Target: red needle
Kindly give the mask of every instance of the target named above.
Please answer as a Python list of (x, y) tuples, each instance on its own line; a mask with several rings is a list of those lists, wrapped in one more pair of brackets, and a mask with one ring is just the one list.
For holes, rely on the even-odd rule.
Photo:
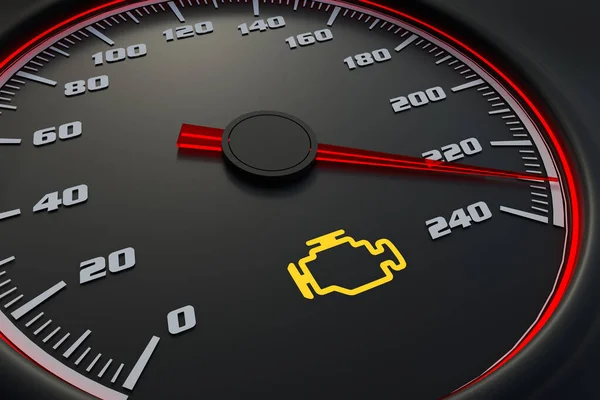
[[(526, 179), (540, 181), (558, 181), (557, 177), (545, 177), (527, 173), (519, 173), (508, 171), (461, 164), (454, 164), (415, 157), (365, 150), (319, 143), (318, 146), (316, 160), (320, 162), (376, 167), (390, 169), (402, 169), (416, 171), (426, 171), (459, 175), (491, 177), (517, 179)], [(182, 149), (188, 149), (210, 151), (222, 151), (221, 145), (223, 130), (221, 129), (187, 124), (183, 124), (177, 142), (177, 146)]]
[(545, 177), (527, 173), (517, 173), (509, 171), (475, 166), (463, 164), (454, 164), (415, 157), (378, 152), (345, 147), (325, 144), (318, 144), (316, 161), (389, 168), (394, 169), (403, 169), (417, 171), (427, 171), (450, 174), (520, 179), (528, 179), (540, 181), (559, 181), (554, 177)]
[(183, 124), (180, 131), (180, 134), (177, 141), (177, 147), (183, 149), (203, 150), (210, 151), (222, 151), (221, 143), (222, 139), (223, 129), (206, 127), (187, 124)]

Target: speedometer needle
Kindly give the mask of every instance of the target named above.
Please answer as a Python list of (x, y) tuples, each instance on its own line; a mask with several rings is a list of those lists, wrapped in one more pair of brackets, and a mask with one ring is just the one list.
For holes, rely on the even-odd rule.
[[(390, 169), (399, 169), (411, 171), (425, 171), (465, 176), (473, 176), (518, 179), (525, 179), (539, 181), (558, 181), (557, 177), (545, 177), (532, 174), (509, 171), (462, 164), (454, 164), (415, 157), (360, 149), (319, 143), (317, 147), (316, 161), (323, 163), (354, 165)], [(223, 129), (186, 124), (183, 123), (177, 143), (178, 148), (183, 149), (217, 152), (222, 152), (222, 143)]]

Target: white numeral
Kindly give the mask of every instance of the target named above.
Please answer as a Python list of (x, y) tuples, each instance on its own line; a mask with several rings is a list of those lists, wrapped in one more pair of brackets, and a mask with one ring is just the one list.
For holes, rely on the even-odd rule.
[[(167, 316), (168, 328), (170, 334), (175, 335), (184, 332), (193, 328), (196, 326), (195, 310), (190, 304), (181, 308), (169, 312)], [(182, 320), (180, 324), (180, 322), (180, 315)]]
[[(107, 261), (104, 257), (98, 257), (91, 260), (85, 261), (80, 264), (80, 284), (82, 284), (105, 277), (107, 275), (106, 271)], [(133, 268), (135, 265), (135, 250), (130, 247), (111, 253), (108, 258), (108, 270), (113, 274)]]
[[(106, 52), (106, 61), (110, 63), (122, 61), (126, 58), (126, 53), (125, 49), (121, 48), (116, 49), (110, 50)], [(103, 54), (101, 53), (97, 53), (101, 56)]]
[(214, 30), (212, 21), (205, 21), (195, 24), (194, 26), (190, 25), (181, 26), (174, 29), (169, 29), (163, 32), (163, 36), (165, 36), (167, 42), (172, 41), (175, 39), (179, 40), (181, 39), (193, 37), (197, 35), (202, 35), (212, 33)]
[(127, 47), (127, 49), (122, 48), (114, 49), (109, 50), (105, 52), (98, 52), (92, 56), (95, 66), (100, 66), (104, 64), (104, 59), (108, 63), (113, 63), (123, 61), (127, 58), (132, 59), (144, 56), (147, 54), (147, 46), (144, 44), (138, 44)]
[(314, 33), (309, 32), (300, 34), (295, 37), (293, 36), (288, 37), (285, 41), (290, 47), (290, 49), (294, 49), (298, 47), (298, 45), (302, 46), (306, 46), (311, 45), (317, 42), (325, 42), (333, 39), (333, 35), (330, 29), (323, 29), (314, 32)]
[(391, 54), (387, 49), (383, 48), (381, 49), (375, 50), (370, 53), (363, 53), (356, 55), (352, 57), (348, 57), (343, 60), (350, 70), (352, 70), (358, 67), (363, 67), (371, 65), (377, 62), (379, 63), (387, 61), (391, 59)]
[(422, 157), (432, 160), (440, 161), (442, 160), (450, 162), (463, 158), (466, 155), (473, 155), (482, 152), (482, 146), (476, 138), (469, 138), (464, 140), (463, 140), (457, 144), (452, 144), (441, 147), (441, 151), (435, 150), (428, 151), (423, 153)]
[[(41, 146), (53, 143), (57, 140), (57, 127), (51, 127), (34, 132), (33, 138), (33, 142), (34, 146)], [(82, 125), (81, 121), (76, 121), (66, 124), (64, 124), (58, 127), (58, 138), (62, 140), (66, 140), (74, 138), (81, 136), (82, 132)]]
[(471, 222), (479, 223), (491, 218), (492, 214), (489, 208), (485, 202), (482, 201), (466, 206), (466, 213), (464, 207), (453, 211), (448, 222), (444, 217), (440, 216), (434, 218), (427, 221), (426, 222), (430, 236), (434, 240), (447, 235), (451, 233), (453, 228), (463, 227), (464, 228), (471, 226)]
[(125, 249), (114, 252), (110, 254), (108, 259), (109, 263), (109, 271), (112, 273), (116, 273), (132, 268), (135, 264), (135, 252), (133, 248), (130, 247)]
[(411, 107), (419, 107), (427, 104), (430, 102), (437, 102), (445, 99), (446, 95), (444, 91), (441, 87), (437, 86), (426, 90), (412, 93), (407, 96), (402, 96), (395, 98), (389, 100), (395, 113), (405, 111), (411, 109)]
[(88, 200), (88, 186), (84, 184), (73, 187), (64, 190), (62, 196), (62, 200), (59, 196), (59, 192), (54, 192), (44, 195), (43, 197), (33, 208), (34, 213), (42, 211), (52, 212), (58, 210), (59, 206), (63, 205), (68, 207), (83, 203)]
[(467, 211), (474, 222), (478, 223), (486, 220), (492, 217), (492, 214), (489, 208), (485, 202), (477, 202), (467, 207)]
[(278, 16), (267, 19), (267, 23), (262, 19), (256, 20), (249, 26), (245, 23), (238, 25), (238, 30), (240, 30), (242, 35), (247, 35), (251, 32), (256, 31), (264, 32), (268, 29), (275, 29), (280, 28), (285, 26), (285, 21), (282, 16)]
[(69, 188), (63, 191), (63, 195), (62, 204), (67, 207), (69, 207), (87, 201), (88, 197), (88, 185), (80, 185), (75, 187)]
[(94, 280), (102, 278), (106, 276), (106, 259), (102, 257), (98, 257), (91, 260), (85, 261), (80, 264), (80, 284), (86, 283)]
[(100, 76), (88, 79), (87, 84), (87, 90), (86, 87), (86, 82), (82, 80), (71, 82), (65, 84), (65, 96), (70, 97), (79, 95), (83, 94), (88, 90), (91, 92), (105, 89), (109, 87), (109, 79), (107, 75)]

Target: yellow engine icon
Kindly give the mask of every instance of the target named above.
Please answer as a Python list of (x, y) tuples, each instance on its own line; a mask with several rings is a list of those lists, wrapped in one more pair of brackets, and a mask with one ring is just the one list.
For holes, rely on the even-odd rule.
[[(298, 261), (298, 267), (293, 263), (288, 264), (288, 271), (304, 297), (308, 299), (314, 299), (310, 286), (317, 295), (326, 295), (333, 292), (337, 292), (345, 295), (352, 296), (362, 293), (389, 282), (393, 279), (393, 275), (392, 270), (399, 271), (406, 267), (406, 262), (393, 243), (388, 240), (383, 238), (376, 241), (374, 246), (369, 242), (365, 240), (356, 241), (351, 236), (344, 236), (345, 230), (338, 230), (310, 240), (305, 243), (309, 247), (317, 245), (309, 250), (309, 255), (303, 258)], [(317, 259), (317, 254), (346, 243), (350, 244), (354, 248), (365, 247), (373, 257), (382, 254), (388, 248), (392, 253), (395, 259), (389, 259), (380, 263), (380, 267), (384, 274), (384, 276), (368, 283), (352, 289), (342, 287), (337, 285), (333, 285), (321, 288), (306, 265)]]

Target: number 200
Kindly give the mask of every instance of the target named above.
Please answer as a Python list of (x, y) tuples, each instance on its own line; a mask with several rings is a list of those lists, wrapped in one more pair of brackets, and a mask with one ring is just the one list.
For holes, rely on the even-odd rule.
[(437, 102), (446, 99), (446, 94), (441, 87), (437, 86), (424, 91), (419, 91), (412, 93), (407, 96), (402, 96), (395, 98), (389, 100), (395, 113), (397, 113), (411, 109), (413, 107), (418, 107), (423, 106), (431, 102)]

